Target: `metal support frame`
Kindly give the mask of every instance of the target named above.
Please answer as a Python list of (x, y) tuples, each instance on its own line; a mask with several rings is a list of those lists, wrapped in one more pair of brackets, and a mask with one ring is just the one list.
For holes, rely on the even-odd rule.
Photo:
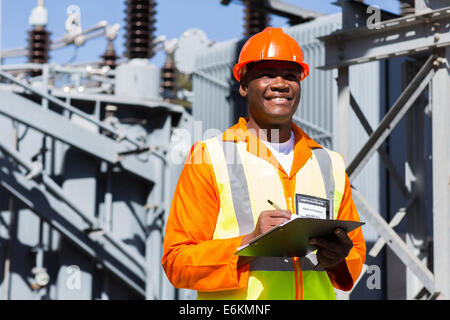
[(431, 55), (411, 82), (406, 88), (382, 120), (377, 128), (370, 136), (366, 143), (348, 166), (347, 171), (350, 180), (353, 180), (358, 174), (362, 168), (381, 145), (398, 123), (411, 107), (418, 97), (428, 85), (435, 73), (435, 64), (437, 61), (438, 55)]
[[(439, 298), (449, 299), (450, 295), (450, 277), (447, 272), (450, 261), (450, 169), (449, 165), (450, 149), (446, 142), (450, 140), (450, 112), (448, 107), (450, 82), (450, 7), (442, 8), (442, 2), (436, 3), (432, 10), (422, 11), (415, 15), (380, 22), (375, 29), (370, 30), (364, 26), (353, 28), (352, 21), (345, 23), (346, 19), (351, 19), (352, 7), (347, 5), (347, 10), (343, 11), (343, 30), (331, 34), (320, 38), (326, 45), (325, 65), (319, 68), (326, 70), (338, 68), (338, 107), (337, 114), (338, 140), (337, 148), (344, 156), (348, 156), (349, 133), (347, 124), (349, 119), (349, 106), (351, 106), (369, 136), (368, 141), (346, 169), (351, 182), (373, 154), (378, 151), (382, 159), (406, 200), (406, 205), (397, 212), (389, 224), (370, 205), (358, 191), (353, 190), (353, 198), (359, 211), (380, 236), (368, 254), (373, 260), (378, 254), (386, 243), (407, 267), (408, 271), (415, 276), (429, 293), (432, 299)], [(390, 160), (384, 152), (382, 144), (398, 123), (406, 114), (416, 100), (427, 87), (431, 87), (433, 154), (433, 179), (434, 267), (434, 274), (425, 266), (411, 247), (401, 239), (393, 229), (405, 217), (422, 194), (416, 190), (408, 188), (399, 178)], [(413, 79), (408, 85), (375, 130), (371, 128), (350, 92), (348, 74), (348, 66), (371, 61), (383, 60), (393, 57), (416, 54), (427, 50), (433, 52)], [(419, 293), (407, 296), (418, 298), (424, 291), (419, 289)], [(339, 1), (345, 5), (351, 1)], [(363, 268), (363, 274), (367, 269), (367, 263)], [(410, 122), (415, 120), (410, 117)]]
[[(326, 44), (325, 65), (319, 68), (325, 70), (367, 62), (386, 59), (399, 56), (409, 55), (450, 45), (450, 7), (422, 13), (417, 15), (398, 18), (381, 22), (376, 29), (369, 29), (364, 26), (360, 28), (334, 32), (329, 35), (318, 38)], [(347, 19), (343, 17), (343, 22)]]
[(16, 120), (45, 134), (105, 161), (114, 165), (119, 165), (126, 171), (132, 174), (149, 181), (155, 181), (155, 177), (148, 169), (148, 165), (139, 161), (133, 156), (119, 156), (122, 152), (129, 151), (127, 147), (122, 144), (103, 135), (95, 133), (85, 129), (56, 113), (52, 111), (39, 108), (35, 103), (28, 100), (13, 93), (2, 90), (0, 90), (0, 99), (5, 102), (0, 103), (0, 113), (12, 119)]
[[(143, 258), (131, 252), (107, 230), (95, 232), (98, 224), (96, 220), (86, 214), (66, 196), (63, 190), (49, 177), (43, 172), (35, 172), (35, 165), (22, 157), (20, 153), (0, 143), (0, 149), (3, 155), (0, 159), (5, 170), (0, 171), (0, 186), (31, 210), (35, 212), (54, 227), (91, 257), (100, 261), (114, 274), (124, 281), (141, 296), (145, 296), (144, 286), (146, 273), (150, 271), (145, 268), (145, 262)], [(8, 161), (8, 156), (27, 171), (24, 175)], [(35, 180), (41, 180), (42, 186)]]
[(430, 293), (434, 293), (435, 289), (434, 276), (423, 264), (409, 249), (407, 245), (385, 220), (372, 208), (358, 191), (352, 190), (353, 196), (356, 206), (364, 216), (369, 224), (374, 227), (377, 232), (392, 249), (401, 260), (417, 277), (423, 284)]
[[(368, 9), (369, 5), (357, 0), (339, 0), (332, 3), (341, 7), (343, 15), (347, 18), (343, 22), (343, 29), (357, 28), (366, 26), (366, 22), (369, 16)], [(390, 12), (380, 9), (380, 17), (381, 21), (394, 19), (399, 17), (398, 16)]]
[(433, 152), (432, 156), (433, 176), (433, 232), (435, 236), (433, 240), (434, 246), (434, 272), (436, 280), (436, 291), (444, 293), (450, 299), (450, 276), (449, 272), (450, 260), (450, 155), (450, 131), (449, 127), (450, 121), (450, 110), (449, 106), (450, 96), (450, 47), (447, 47), (439, 53), (446, 61), (437, 72), (432, 81), (431, 88), (432, 124), (432, 148)]
[[(392, 177), (394, 181), (397, 185), (404, 198), (409, 198), (411, 195), (409, 191), (405, 185), (402, 181), (399, 174), (394, 165), (390, 159), (383, 146), (380, 146), (377, 150), (380, 157), (389, 173)], [(351, 92), (350, 93), (350, 104), (353, 110), (360, 122), (366, 132), (370, 136), (373, 132), (373, 130), (363, 113)]]

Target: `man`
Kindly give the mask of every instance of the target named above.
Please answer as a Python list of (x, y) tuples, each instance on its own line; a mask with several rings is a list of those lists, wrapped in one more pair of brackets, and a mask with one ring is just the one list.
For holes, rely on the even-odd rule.
[[(238, 64), (233, 69), (234, 76), (240, 83), (239, 92), (248, 102), (248, 119), (240, 118), (238, 123), (217, 137), (194, 144), (177, 184), (167, 225), (162, 264), (169, 279), (175, 287), (198, 290), (198, 299), (335, 299), (334, 288), (350, 290), (358, 277), (365, 259), (365, 244), (360, 228), (347, 234), (339, 229), (335, 230), (335, 238), (318, 238), (309, 240), (319, 250), (305, 257), (261, 257), (241, 266), (235, 253), (237, 248), (246, 244), (257, 236), (290, 219), (292, 213), (324, 219), (360, 220), (352, 200), (350, 185), (341, 156), (320, 146), (291, 121), (300, 101), (301, 86), (300, 82), (308, 76), (309, 67), (303, 60), (303, 54), (297, 42), (278, 28), (267, 28), (248, 40), (241, 51)], [(325, 205), (311, 208), (299, 204), (313, 199)], [(274, 210), (267, 200), (273, 201), (282, 210)]]

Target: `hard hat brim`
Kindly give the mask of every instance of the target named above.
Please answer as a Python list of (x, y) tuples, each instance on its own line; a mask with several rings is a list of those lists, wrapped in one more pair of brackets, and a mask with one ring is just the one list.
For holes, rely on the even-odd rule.
[(236, 79), (239, 83), (244, 75), (245, 75), (246, 71), (246, 65), (252, 62), (271, 61), (285, 61), (295, 63), (299, 65), (301, 67), (302, 71), (300, 75), (299, 80), (302, 81), (309, 75), (309, 66), (308, 64), (304, 62), (294, 61), (286, 59), (276, 59), (270, 58), (268, 59), (264, 59), (244, 61), (236, 64), (233, 68), (233, 75), (235, 79)]

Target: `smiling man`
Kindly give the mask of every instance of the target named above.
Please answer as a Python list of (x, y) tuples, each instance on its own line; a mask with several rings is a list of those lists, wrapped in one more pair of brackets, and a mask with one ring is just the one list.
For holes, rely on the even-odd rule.
[[(248, 39), (232, 72), (240, 84), (239, 92), (248, 102), (248, 118), (240, 118), (238, 123), (217, 137), (194, 144), (184, 166), (175, 191), (167, 224), (162, 263), (168, 278), (175, 287), (197, 290), (199, 299), (335, 299), (334, 288), (350, 290), (358, 277), (365, 259), (365, 243), (360, 228), (347, 234), (336, 228), (334, 238), (318, 238), (309, 240), (319, 250), (305, 257), (260, 257), (244, 265), (235, 254), (238, 248), (274, 227), (289, 220), (292, 214), (322, 219), (360, 220), (352, 200), (350, 185), (342, 157), (316, 143), (292, 121), (301, 98), (301, 82), (308, 76), (309, 66), (305, 63), (301, 49), (295, 40), (278, 28), (268, 28)], [(268, 202), (269, 198), (280, 208), (275, 210)], [(305, 207), (304, 203), (316, 203)]]

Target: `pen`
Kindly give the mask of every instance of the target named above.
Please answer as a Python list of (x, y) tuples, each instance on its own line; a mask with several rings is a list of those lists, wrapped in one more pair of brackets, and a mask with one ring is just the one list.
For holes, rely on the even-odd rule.
[[(274, 203), (270, 200), (267, 200), (268, 203), (276, 209), (279, 210), (283, 210), (279, 207)], [(320, 264), (318, 261), (314, 268), (314, 270), (318, 270), (319, 266), (320, 268)]]
[(270, 200), (267, 200), (269, 204), (273, 206), (274, 208), (278, 210), (283, 210), (279, 207), (274, 203)]

